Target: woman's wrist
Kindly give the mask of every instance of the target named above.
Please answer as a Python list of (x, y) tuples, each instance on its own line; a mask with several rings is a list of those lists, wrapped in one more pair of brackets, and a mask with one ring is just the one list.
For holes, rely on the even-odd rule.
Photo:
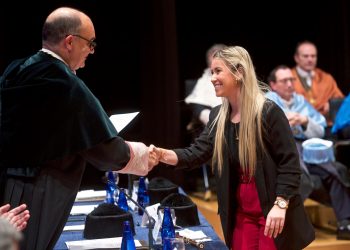
[(289, 205), (289, 200), (286, 199), (280, 196), (279, 196), (277, 197), (276, 198), (276, 199), (274, 203), (275, 206), (276, 204), (279, 208), (283, 209), (287, 209)]

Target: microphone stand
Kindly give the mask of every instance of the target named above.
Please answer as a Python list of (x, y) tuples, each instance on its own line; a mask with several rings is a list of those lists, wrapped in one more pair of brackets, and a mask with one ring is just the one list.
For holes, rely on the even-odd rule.
[[(131, 198), (131, 196), (125, 193), (126, 197), (132, 202), (145, 213), (148, 219), (148, 234), (149, 248), (150, 250), (154, 250), (155, 249), (153, 239), (152, 230), (155, 223), (155, 220), (149, 214), (146, 209), (141, 206), (138, 202)], [(116, 187), (120, 192), (120, 188), (117, 185)]]

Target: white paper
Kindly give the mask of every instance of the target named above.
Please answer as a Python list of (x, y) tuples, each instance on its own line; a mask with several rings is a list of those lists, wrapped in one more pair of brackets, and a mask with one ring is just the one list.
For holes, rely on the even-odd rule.
[[(90, 249), (111, 248), (119, 248), (121, 247), (122, 237), (117, 237), (115, 238), (107, 238), (91, 240), (71, 241), (66, 242), (67, 248), (69, 249), (76, 250)], [(134, 240), (136, 248), (142, 246), (140, 242), (138, 240)]]
[[(156, 239), (157, 239), (162, 223), (164, 215), (164, 209), (160, 209), (158, 212), (158, 207), (161, 204), (159, 203), (158, 203), (154, 205), (158, 205), (157, 208), (156, 215), (155, 223), (154, 228), (152, 232), (153, 238)], [(175, 213), (174, 209), (171, 209), (171, 214), (172, 220), (174, 225), (176, 225), (176, 220)]]
[[(156, 203), (156, 204), (149, 206), (148, 205), (145, 209), (152, 218), (156, 221), (157, 221), (158, 217), (157, 210), (158, 212), (158, 208), (160, 205), (160, 203)], [(146, 226), (148, 222), (148, 218), (145, 212), (142, 217), (142, 219), (141, 226), (146, 227)]]
[(205, 235), (203, 231), (199, 230), (200, 231), (195, 231), (188, 229), (182, 229), (184, 230), (179, 230), (178, 232), (180, 236), (188, 238), (194, 240), (208, 241), (211, 239), (206, 235)]
[(156, 221), (156, 222), (152, 231), (152, 233), (153, 239), (157, 239), (158, 237), (159, 232), (161, 227), (162, 221), (159, 217)]
[(83, 231), (85, 227), (84, 223), (83, 225), (75, 225), (65, 226), (63, 230), (64, 231)]
[[(155, 220), (155, 224), (152, 233), (154, 241), (155, 239), (156, 241), (159, 231), (160, 225), (158, 221), (158, 213), (157, 215), (158, 208), (160, 205), (160, 203), (156, 203), (155, 205), (149, 206), (145, 208), (151, 217)], [(148, 223), (148, 218), (145, 212), (142, 217), (142, 219), (141, 226), (146, 227), (146, 226)]]
[(76, 205), (74, 206), (73, 206), (71, 210), (70, 215), (87, 215), (94, 210), (95, 207), (97, 207), (97, 205)]
[(119, 134), (123, 129), (125, 127), (140, 113), (138, 112), (132, 112), (134, 113), (117, 114), (110, 116), (110, 119), (112, 123), (116, 129)]
[(106, 196), (106, 191), (104, 190), (94, 191), (96, 190), (85, 190), (78, 192), (78, 193), (76, 197), (76, 201), (93, 200), (104, 200)]

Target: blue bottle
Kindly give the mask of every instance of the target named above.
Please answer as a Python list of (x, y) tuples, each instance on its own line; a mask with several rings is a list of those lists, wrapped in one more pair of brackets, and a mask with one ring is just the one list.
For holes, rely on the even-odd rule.
[(171, 215), (171, 211), (169, 207), (164, 207), (164, 214), (162, 223), (161, 234), (162, 242), (163, 246), (163, 250), (169, 248), (165, 248), (170, 245), (170, 244), (166, 242), (166, 238), (175, 238), (175, 231)]
[(113, 204), (115, 203), (114, 194), (115, 196), (115, 191), (114, 187), (108, 184), (106, 186), (106, 198), (105, 202), (108, 203)]
[(129, 209), (127, 202), (127, 197), (126, 199), (125, 191), (124, 189), (120, 189), (119, 195), (118, 197), (118, 201), (117, 203), (118, 207), (119, 207), (125, 211), (128, 211)]
[(116, 185), (118, 177), (117, 174), (116, 174), (112, 171), (108, 171), (107, 174), (108, 184), (113, 186), (114, 188), (115, 189), (116, 189)]
[(162, 250), (172, 250), (172, 248), (170, 238), (166, 238), (163, 240), (163, 245), (162, 243), (163, 247), (162, 245)]
[(121, 246), (121, 250), (136, 250), (135, 242), (134, 241), (133, 234), (131, 230), (130, 223), (129, 221), (124, 221), (123, 226), (123, 233)]
[[(139, 182), (138, 192), (137, 201), (143, 208), (147, 207), (149, 204), (149, 196), (146, 187), (145, 181), (145, 177), (140, 177)], [(143, 213), (142, 209), (139, 208), (138, 210), (138, 214), (141, 215), (143, 215)]]

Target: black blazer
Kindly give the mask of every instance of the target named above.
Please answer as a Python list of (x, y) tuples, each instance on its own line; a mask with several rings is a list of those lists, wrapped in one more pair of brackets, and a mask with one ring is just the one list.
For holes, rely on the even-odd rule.
[[(299, 164), (299, 158), (294, 139), (288, 122), (283, 111), (271, 101), (266, 101), (263, 111), (263, 122), (265, 131), (263, 138), (266, 149), (266, 153), (258, 152), (258, 159), (255, 177), (258, 194), (263, 213), (266, 218), (269, 211), (270, 211), (277, 196), (281, 196), (290, 200), (289, 207), (286, 213), (286, 219), (284, 228), (282, 232), (275, 240), (276, 245), (278, 249), (289, 250), (298, 250), (305, 247), (315, 239), (315, 233), (313, 227), (305, 211), (302, 200), (299, 193), (299, 188), (301, 171)], [(224, 162), (221, 176), (217, 171), (217, 166), (214, 166), (214, 172), (217, 184), (218, 206), (218, 212), (220, 216), (226, 243), (229, 248), (232, 246), (232, 236), (235, 223), (235, 214), (237, 203), (236, 196), (239, 174), (232, 161), (234, 157), (239, 158), (231, 153), (237, 152), (237, 148), (233, 149), (229, 147), (238, 147), (232, 142), (234, 137), (229, 128), (230, 120), (227, 120), (227, 128), (225, 134), (226, 139), (229, 146), (224, 149)], [(212, 158), (216, 128), (215, 126), (212, 130), (207, 126), (201, 134), (190, 147), (183, 149), (174, 149), (179, 159), (178, 166), (190, 168), (201, 164)], [(220, 105), (211, 111), (209, 122), (210, 125), (219, 112)]]

